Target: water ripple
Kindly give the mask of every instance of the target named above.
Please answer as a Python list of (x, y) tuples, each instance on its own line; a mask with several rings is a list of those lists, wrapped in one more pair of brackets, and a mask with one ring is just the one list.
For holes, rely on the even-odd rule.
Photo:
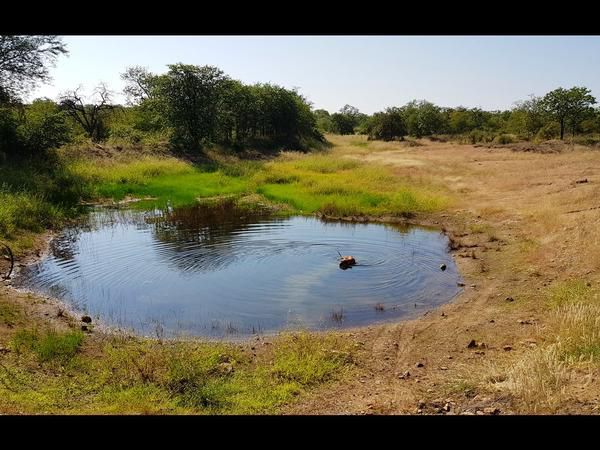
[[(421, 228), (406, 228), (377, 224), (330, 223), (307, 217), (277, 218), (244, 216), (227, 211), (214, 211), (199, 207), (161, 211), (140, 212), (129, 210), (95, 209), (79, 227), (67, 228), (52, 243), (50, 256), (40, 263), (25, 270), (21, 280), (22, 284), (60, 297), (89, 312), (100, 315), (108, 322), (148, 334), (157, 323), (170, 334), (188, 334), (221, 335), (268, 331), (299, 325), (313, 328), (362, 324), (393, 318), (440, 304), (456, 295), (459, 275), (447, 251), (448, 241), (440, 232)], [(352, 255), (357, 259), (357, 265), (345, 271), (338, 267), (339, 254)], [(441, 263), (448, 265), (445, 272), (438, 270)], [(383, 305), (384, 313), (374, 308), (376, 304)]]

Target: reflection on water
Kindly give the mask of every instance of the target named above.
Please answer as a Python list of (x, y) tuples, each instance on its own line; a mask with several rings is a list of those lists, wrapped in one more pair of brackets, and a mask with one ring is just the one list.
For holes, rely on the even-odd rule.
[[(112, 325), (134, 330), (143, 334), (161, 333), (168, 336), (185, 334), (219, 336), (240, 335), (298, 327), (318, 329), (332, 327), (359, 325), (413, 314), (447, 301), (458, 293), (459, 274), (447, 251), (448, 238), (434, 230), (385, 225), (326, 222), (310, 217), (273, 218), (260, 213), (237, 209), (232, 202), (215, 207), (203, 206), (147, 211), (95, 208), (80, 225), (66, 229), (52, 242), (50, 257), (22, 272), (21, 284), (70, 302), (75, 308), (93, 315)], [(357, 265), (345, 270), (338, 267), (339, 253), (356, 257)], [(447, 265), (446, 271), (438, 270), (442, 263)]]

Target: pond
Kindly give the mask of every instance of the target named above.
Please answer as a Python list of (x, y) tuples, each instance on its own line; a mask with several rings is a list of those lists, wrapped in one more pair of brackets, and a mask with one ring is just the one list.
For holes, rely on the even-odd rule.
[[(61, 299), (77, 311), (86, 313), (110, 326), (146, 335), (232, 337), (290, 329), (321, 329), (356, 326), (416, 315), (452, 299), (459, 291), (460, 276), (448, 250), (448, 238), (438, 230), (391, 225), (324, 221), (314, 217), (272, 217), (260, 212), (252, 212), (226, 203), (217, 207), (199, 206), (148, 210), (94, 207), (80, 223), (64, 230), (52, 241), (49, 255), (39, 262), (23, 269), (17, 281), (21, 286)], [(357, 263), (344, 271), (339, 265), (340, 255), (353, 255)]]

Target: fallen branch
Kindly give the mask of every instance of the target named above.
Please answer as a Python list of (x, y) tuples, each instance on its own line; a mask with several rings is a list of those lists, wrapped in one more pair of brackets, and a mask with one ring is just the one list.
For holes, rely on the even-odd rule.
[(564, 214), (568, 214), (575, 213), (592, 210), (600, 209), (600, 206), (594, 206), (596, 207), (587, 208), (576, 210), (566, 211), (568, 212), (562, 213)]

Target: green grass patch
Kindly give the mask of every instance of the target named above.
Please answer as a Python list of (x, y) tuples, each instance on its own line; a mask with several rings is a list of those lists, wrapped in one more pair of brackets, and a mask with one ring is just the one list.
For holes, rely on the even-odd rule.
[(585, 281), (576, 279), (560, 283), (551, 288), (549, 294), (549, 302), (551, 306), (555, 308), (570, 304), (583, 303), (589, 303), (594, 297), (594, 290)]
[(35, 353), (40, 362), (56, 361), (64, 364), (76, 355), (84, 339), (83, 333), (79, 331), (73, 331), (64, 333), (55, 331), (40, 332), (36, 329), (28, 330), (25, 329), (17, 331), (12, 342), (14, 347), (17, 352), (21, 352), (25, 350)]
[(256, 191), (272, 201), (288, 204), (298, 211), (305, 213), (321, 212), (328, 215), (340, 216), (349, 215), (401, 215), (439, 210), (448, 204), (448, 198), (438, 189), (402, 179), (393, 175), (387, 167), (371, 165), (333, 155), (324, 155), (320, 154), (288, 159), (282, 158), (266, 164), (264, 169), (253, 177)]
[[(264, 353), (256, 357), (232, 344), (193, 342), (159, 342), (141, 339), (117, 338), (90, 353), (81, 352), (73, 359), (78, 346), (69, 333), (58, 335), (54, 333), (42, 334), (35, 331), (20, 331), (14, 338), (13, 345), (20, 350), (5, 358), (0, 369), (0, 411), (28, 413), (132, 414), (256, 414), (276, 413), (283, 406), (296, 401), (299, 397), (317, 386), (338, 380), (350, 373), (353, 363), (352, 350), (344, 340), (333, 335), (320, 335), (304, 333), (285, 334), (274, 340)], [(61, 360), (67, 356), (72, 358), (70, 363), (62, 366), (48, 365), (40, 371), (34, 361), (22, 360), (19, 356), (23, 350), (32, 351), (44, 360)], [(101, 344), (92, 342), (91, 347)]]
[(32, 244), (26, 233), (38, 233), (46, 229), (59, 227), (65, 220), (78, 214), (80, 202), (104, 199), (122, 200), (127, 197), (153, 199), (132, 204), (136, 209), (164, 205), (168, 202), (174, 206), (190, 205), (202, 198), (221, 196), (262, 196), (267, 200), (287, 207), (287, 213), (309, 214), (319, 212), (334, 216), (363, 215), (383, 215), (402, 216), (415, 213), (440, 210), (448, 205), (447, 191), (442, 186), (434, 186), (419, 179), (409, 179), (395, 176), (389, 168), (342, 157), (343, 153), (335, 151), (306, 154), (286, 152), (272, 161), (241, 160), (231, 155), (213, 155), (213, 162), (196, 165), (171, 156), (131, 152), (86, 156), (85, 152), (58, 151), (51, 159), (31, 165), (0, 167), (0, 176), (3, 182), (0, 188), (0, 236), (23, 250)]
[(6, 185), (0, 187), (0, 237), (10, 238), (24, 230), (28, 231), (39, 232), (48, 227), (56, 223), (60, 223), (64, 216), (60, 208), (46, 201), (42, 195), (34, 193), (22, 192), (11, 192)]

